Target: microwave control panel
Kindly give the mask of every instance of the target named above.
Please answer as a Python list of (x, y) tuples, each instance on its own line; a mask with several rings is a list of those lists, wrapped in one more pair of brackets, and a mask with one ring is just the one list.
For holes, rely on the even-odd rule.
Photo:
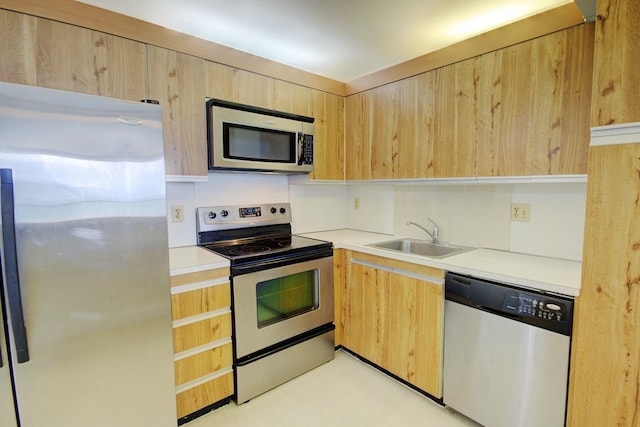
[(301, 139), (300, 149), (299, 156), (298, 165), (313, 165), (314, 156), (313, 143), (314, 135), (304, 134)]

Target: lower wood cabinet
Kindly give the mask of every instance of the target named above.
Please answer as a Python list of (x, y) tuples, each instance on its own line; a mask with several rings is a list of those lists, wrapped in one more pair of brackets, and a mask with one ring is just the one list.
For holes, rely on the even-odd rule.
[(418, 388), (437, 398), (442, 398), (443, 311), (444, 307), (443, 287), (444, 277), (443, 270), (352, 251), (342, 251), (335, 258), (339, 264), (336, 268), (336, 286), (341, 303), (336, 318), (337, 334), (343, 346)]
[(231, 324), (229, 268), (221, 268), (171, 277), (173, 331), (177, 412), (179, 420), (211, 405), (231, 397), (234, 392), (232, 346), (232, 328)]

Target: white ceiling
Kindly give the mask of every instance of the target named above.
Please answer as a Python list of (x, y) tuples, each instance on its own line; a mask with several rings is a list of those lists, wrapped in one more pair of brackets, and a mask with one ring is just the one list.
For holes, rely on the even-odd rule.
[(82, 2), (195, 36), (340, 81), (345, 82), (414, 58), (508, 23), (572, 2), (572, 0), (82, 0)]

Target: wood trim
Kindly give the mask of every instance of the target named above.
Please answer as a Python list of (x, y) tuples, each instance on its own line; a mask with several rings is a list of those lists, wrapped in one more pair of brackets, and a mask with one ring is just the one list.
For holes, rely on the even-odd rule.
[(584, 17), (575, 3), (570, 3), (479, 35), (455, 44), (402, 63), (348, 82), (345, 89), (347, 96), (419, 74), (519, 43), (584, 23)]
[(263, 75), (338, 95), (344, 96), (344, 83), (231, 48), (157, 25), (73, 0), (0, 0), (0, 8), (58, 21), (103, 32), (176, 51)]

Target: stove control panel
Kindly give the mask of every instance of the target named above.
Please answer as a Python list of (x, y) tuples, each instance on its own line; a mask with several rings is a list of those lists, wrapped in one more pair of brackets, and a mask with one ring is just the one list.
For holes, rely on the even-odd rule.
[(272, 203), (270, 204), (240, 205), (234, 205), (207, 207), (200, 207), (196, 209), (196, 223), (198, 232), (253, 227), (267, 225), (288, 224), (291, 222), (290, 203)]

